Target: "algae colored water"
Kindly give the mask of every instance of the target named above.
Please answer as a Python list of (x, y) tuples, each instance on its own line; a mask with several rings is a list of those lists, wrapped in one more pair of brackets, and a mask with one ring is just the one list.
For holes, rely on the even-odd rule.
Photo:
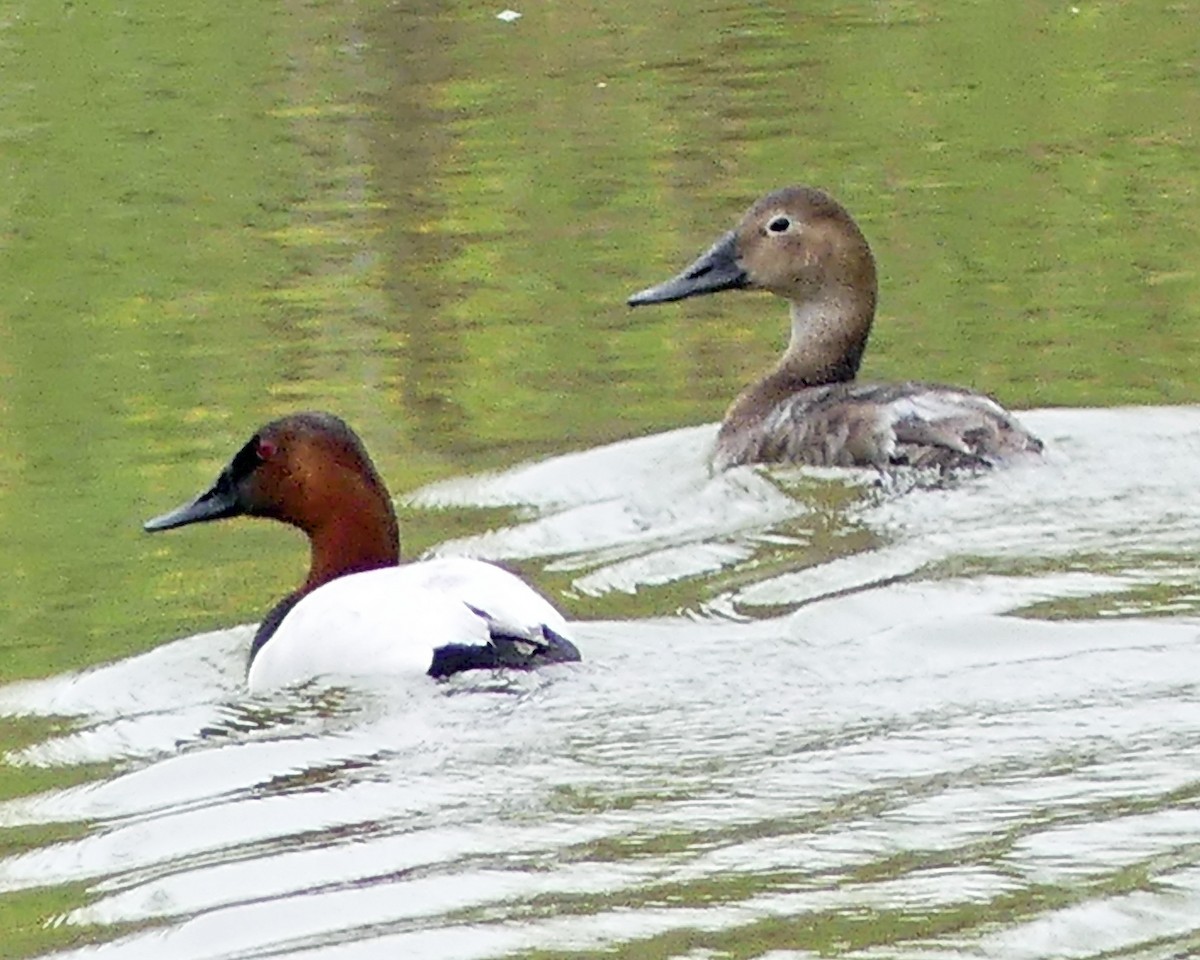
[[(1197, 817), (1200, 468), (1200, 148), (1200, 9), (1191, 4), (536, 3), (510, 23), (478, 3), (0, 2), (0, 545), (9, 564), (0, 591), (0, 956), (345, 957), (1173, 957), (1200, 949)], [(400, 503), (405, 553), (473, 553), (519, 569), (578, 621), (586, 663), (554, 674), (251, 700), (240, 688), (248, 628), (304, 571), (302, 539), (252, 521), (147, 538), (139, 523), (199, 490), (262, 420), (303, 407), (335, 410), (361, 432)], [(907, 496), (855, 475), (741, 470), (711, 477), (703, 457), (725, 405), (785, 344), (785, 308), (764, 295), (732, 294), (630, 312), (624, 297), (678, 270), (763, 191), (797, 181), (827, 188), (857, 217), (880, 263), (880, 311), (861, 375), (964, 383), (997, 396), (1047, 441), (1045, 464)]]

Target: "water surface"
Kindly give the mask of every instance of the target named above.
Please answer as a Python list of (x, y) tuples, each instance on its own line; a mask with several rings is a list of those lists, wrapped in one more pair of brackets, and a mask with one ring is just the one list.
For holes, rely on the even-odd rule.
[[(742, 470), (711, 479), (696, 451), (710, 428), (683, 430), (419, 492), (416, 505), (521, 505), (535, 513), (525, 522), (447, 544), (441, 549), (543, 564), (595, 603), (627, 591), (691, 593), (692, 605), (671, 615), (581, 624), (587, 662), (523, 677), (477, 677), (399, 688), (392, 682), (251, 701), (240, 689), (247, 627), (198, 635), (84, 674), (14, 685), (0, 691), (0, 710), (9, 716), (73, 715), (70, 727), (8, 755), (19, 769), (111, 767), (104, 779), (7, 801), (0, 818), (10, 834), (68, 828), (69, 835), (9, 855), (1, 875), (8, 891), (82, 884), (86, 901), (63, 915), (67, 924), (132, 931), (100, 951), (113, 956), (381, 955), (479, 957), (555, 954), (762, 956), (769, 948), (853, 956), (937, 956), (967, 950), (991, 956), (1179, 955), (1196, 942), (1195, 755), (1197, 748), (1197, 566), (1191, 546), (1200, 530), (1200, 505), (1178, 510), (1192, 477), (1160, 465), (1165, 445), (1200, 442), (1200, 411), (1164, 408), (1029, 415), (1058, 452), (1047, 465), (993, 475), (955, 489), (895, 493), (796, 476), (774, 477)], [(819, 567), (800, 559), (830, 535), (861, 544)], [(619, 487), (656, 471), (672, 480), (621, 494)], [(1113, 467), (1127, 455), (1134, 466), (1114, 492)]]
[[(0, 171), (0, 539), (10, 570), (0, 585), (0, 954), (24, 957), (89, 945), (118, 957), (627, 955), (631, 956), (1181, 956), (1200, 947), (1195, 849), (1197, 521), (1197, 202), (1195, 7), (862, 3), (803, 12), (791, 4), (541, 4), (508, 25), (475, 4), (348, 2), (175, 5), (140, 0), (130, 5), (0, 3)], [(200, 489), (260, 421), (303, 406), (336, 410), (359, 428), (401, 503), (406, 553), (471, 553), (515, 565), (578, 619), (586, 663), (534, 676), (246, 698), (240, 684), (249, 624), (301, 575), (302, 545), (292, 533), (246, 522), (147, 539), (139, 523)], [(704, 448), (726, 403), (783, 345), (784, 311), (764, 296), (730, 295), (630, 314), (623, 297), (676, 271), (764, 190), (798, 180), (829, 188), (859, 217), (881, 263), (881, 312), (863, 375), (966, 382), (1023, 409), (1051, 451), (1045, 464), (908, 494), (867, 475), (705, 470)]]

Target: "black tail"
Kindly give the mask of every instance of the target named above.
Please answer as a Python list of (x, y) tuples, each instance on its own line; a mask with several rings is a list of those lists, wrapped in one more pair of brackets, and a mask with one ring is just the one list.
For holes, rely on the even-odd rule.
[(530, 670), (547, 664), (581, 661), (581, 655), (573, 643), (544, 624), (536, 634), (516, 636), (497, 632), (491, 634), (491, 642), (485, 645), (452, 644), (436, 649), (428, 673), (431, 677), (442, 678), (464, 671), (478, 669), (511, 669)]

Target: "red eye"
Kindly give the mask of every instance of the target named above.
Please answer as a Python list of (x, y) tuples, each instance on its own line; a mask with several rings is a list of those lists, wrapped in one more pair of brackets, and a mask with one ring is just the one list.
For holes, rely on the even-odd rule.
[(257, 449), (257, 455), (259, 459), (265, 461), (271, 459), (277, 451), (276, 445), (272, 442), (268, 440), (260, 440)]

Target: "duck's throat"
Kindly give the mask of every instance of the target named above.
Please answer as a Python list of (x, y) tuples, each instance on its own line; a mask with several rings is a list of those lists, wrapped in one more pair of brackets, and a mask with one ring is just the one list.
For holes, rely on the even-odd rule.
[(373, 522), (364, 524), (361, 517), (349, 516), (310, 531), (311, 549), (311, 562), (309, 574), (300, 592), (306, 593), (329, 581), (349, 574), (398, 565), (400, 560), (398, 532), (394, 519), (387, 523)]
[(817, 386), (855, 380), (862, 359), (874, 314), (874, 297), (863, 294), (803, 304), (793, 304), (791, 308), (791, 334), (788, 347), (772, 375), (795, 388)]

